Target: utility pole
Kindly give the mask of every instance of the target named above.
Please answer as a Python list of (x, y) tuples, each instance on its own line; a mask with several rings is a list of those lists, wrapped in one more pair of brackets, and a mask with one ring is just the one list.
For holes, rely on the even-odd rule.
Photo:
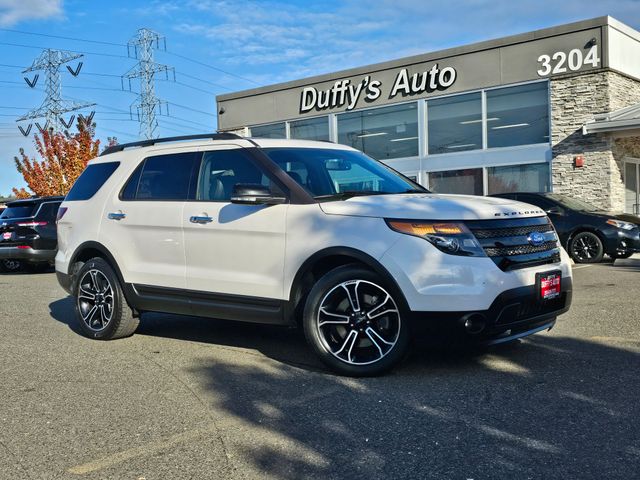
[[(61, 87), (60, 66), (80, 58), (81, 54), (61, 50), (45, 49), (33, 62), (31, 66), (21, 73), (26, 74), (31, 72), (44, 71), (46, 88), (46, 98), (40, 107), (30, 111), (15, 121), (19, 122), (27, 120), (45, 118), (44, 126), (36, 121), (36, 125), (41, 132), (46, 130), (56, 132), (61, 131), (63, 126), (67, 128), (71, 127), (75, 118), (75, 114), (67, 121), (61, 116), (65, 113), (72, 112), (95, 105), (95, 103), (70, 101), (62, 97)], [(69, 65), (65, 66), (71, 75), (78, 76), (83, 65), (80, 61), (74, 70)], [(30, 88), (35, 88), (39, 78), (39, 73), (31, 79), (23, 77)], [(32, 127), (30, 123), (26, 130), (21, 126), (17, 127), (27, 137)]]
[(123, 79), (129, 79), (129, 90), (131, 90), (131, 79), (140, 78), (140, 91), (137, 102), (132, 105), (136, 110), (138, 120), (140, 124), (140, 136), (147, 139), (152, 139), (157, 125), (156, 114), (162, 115), (162, 105), (167, 103), (159, 99), (155, 93), (155, 74), (164, 72), (168, 81), (170, 71), (175, 75), (173, 67), (156, 63), (154, 59), (154, 49), (160, 49), (162, 40), (162, 49), (166, 51), (166, 43), (164, 38), (157, 33), (145, 28), (138, 30), (137, 35), (130, 40), (127, 45), (129, 57), (132, 49), (138, 62), (133, 68), (123, 75)]

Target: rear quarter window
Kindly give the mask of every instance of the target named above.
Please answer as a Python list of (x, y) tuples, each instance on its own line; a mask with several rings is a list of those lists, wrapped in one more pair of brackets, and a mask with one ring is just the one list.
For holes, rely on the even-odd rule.
[(118, 167), (120, 162), (108, 162), (89, 165), (76, 181), (70, 191), (66, 196), (65, 201), (74, 201), (87, 200), (94, 196)]

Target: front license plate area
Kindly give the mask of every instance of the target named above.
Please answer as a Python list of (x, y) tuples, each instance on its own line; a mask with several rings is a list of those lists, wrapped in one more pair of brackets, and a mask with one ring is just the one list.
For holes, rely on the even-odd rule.
[(561, 295), (561, 271), (553, 271), (551, 272), (545, 272), (536, 274), (536, 288), (539, 300), (544, 301), (555, 299)]

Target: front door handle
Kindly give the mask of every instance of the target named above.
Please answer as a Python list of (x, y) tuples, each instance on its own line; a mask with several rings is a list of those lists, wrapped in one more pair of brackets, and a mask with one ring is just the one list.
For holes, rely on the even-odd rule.
[(112, 220), (120, 220), (125, 218), (126, 216), (126, 214), (120, 211), (116, 212), (112, 212), (108, 213), (108, 218)]
[(200, 224), (204, 224), (209, 223), (213, 221), (213, 218), (208, 216), (191, 216), (190, 218), (190, 222), (193, 223)]

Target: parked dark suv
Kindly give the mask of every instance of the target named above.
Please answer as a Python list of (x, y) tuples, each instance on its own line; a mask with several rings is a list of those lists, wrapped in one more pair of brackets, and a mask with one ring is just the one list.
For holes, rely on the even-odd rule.
[(52, 265), (54, 262), (57, 249), (56, 216), (64, 197), (36, 197), (22, 200), (18, 200), (8, 203), (5, 210), (0, 214), (0, 271), (8, 272), (19, 271), (24, 264), (35, 269), (43, 268)]
[(600, 262), (605, 254), (613, 258), (626, 258), (640, 250), (640, 241), (638, 225), (640, 221), (640, 217), (634, 215), (605, 212), (590, 204), (568, 196), (552, 193), (505, 193), (491, 196), (511, 199), (537, 206), (544, 210), (549, 216), (558, 234), (559, 240), (576, 263), (595, 263)]

